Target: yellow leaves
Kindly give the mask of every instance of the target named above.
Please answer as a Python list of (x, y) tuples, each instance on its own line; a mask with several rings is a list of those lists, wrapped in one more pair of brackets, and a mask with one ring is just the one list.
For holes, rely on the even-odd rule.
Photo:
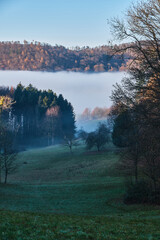
[(2, 98), (0, 98), (0, 106), (3, 106), (4, 99)]
[(150, 78), (148, 82), (144, 88), (139, 94), (140, 99), (141, 103), (142, 101), (146, 101), (148, 100), (153, 102), (154, 103), (159, 102), (160, 90), (160, 76), (156, 74), (155, 75), (155, 76)]
[(0, 108), (3, 109), (9, 109), (13, 103), (11, 98), (7, 96), (0, 96)]

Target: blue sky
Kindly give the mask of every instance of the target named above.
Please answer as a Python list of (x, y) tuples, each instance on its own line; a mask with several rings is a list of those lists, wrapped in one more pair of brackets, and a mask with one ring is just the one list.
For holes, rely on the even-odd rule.
[(97, 46), (106, 44), (111, 38), (109, 31), (109, 27), (107, 24), (107, 19), (116, 16), (122, 16), (125, 11), (129, 6), (131, 2), (130, 0), (0, 0), (0, 41), (12, 41), (18, 40), (22, 41), (24, 40), (32, 41), (32, 40), (49, 43), (53, 45), (58, 44), (68, 47), (77, 46)]

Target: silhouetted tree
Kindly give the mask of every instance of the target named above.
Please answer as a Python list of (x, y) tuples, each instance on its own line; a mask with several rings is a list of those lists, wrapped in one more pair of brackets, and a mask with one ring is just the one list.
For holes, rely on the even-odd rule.
[(4, 181), (5, 185), (7, 183), (8, 175), (15, 172), (17, 170), (18, 166), (16, 162), (17, 153), (11, 152), (13, 153), (9, 152), (11, 153), (4, 152), (6, 153), (0, 155), (2, 166), (2, 170), (4, 173)]
[(4, 178), (4, 183), (7, 183), (7, 180), (8, 174), (12, 173), (17, 169), (17, 165), (15, 162), (17, 154), (15, 153), (14, 146), (14, 136), (12, 132), (8, 130), (6, 126), (1, 126), (0, 133), (1, 133), (0, 142), (0, 147), (1, 151), (0, 156), (0, 171), (2, 171), (3, 169), (5, 180)]
[(86, 144), (88, 149), (90, 149), (94, 147), (95, 145), (96, 149), (97, 147), (98, 153), (102, 147), (109, 141), (109, 136), (110, 132), (106, 125), (107, 124), (102, 123), (101, 122), (95, 132), (93, 132), (89, 133), (86, 139)]
[[(130, 159), (135, 164), (135, 169), (139, 161), (141, 161), (140, 166), (140, 170), (141, 176), (147, 176), (148, 180), (151, 180), (154, 186), (154, 192), (156, 192), (159, 180), (159, 174), (160, 156), (159, 149), (160, 117), (159, 109), (160, 105), (160, 46), (159, 42), (160, 36), (160, 4), (159, 0), (153, 0), (151, 1), (142, 1), (132, 5), (126, 13), (126, 17), (121, 20), (117, 19), (112, 19), (112, 27), (114, 35), (120, 40), (130, 40), (132, 43), (121, 48), (117, 46), (114, 50), (117, 52), (125, 53), (132, 52), (133, 59), (130, 65), (128, 65), (128, 69), (129, 77), (124, 78), (121, 85), (116, 84), (114, 91), (112, 93), (112, 99), (117, 109), (119, 109), (117, 118), (115, 118), (113, 137), (119, 143), (123, 143), (121, 136), (131, 140), (126, 141), (127, 145), (127, 157), (123, 159)], [(137, 180), (137, 170), (135, 170), (135, 177)], [(129, 119), (126, 113), (130, 113)], [(119, 146), (123, 146), (126, 144), (119, 144)], [(126, 123), (126, 131), (125, 128), (124, 123)], [(124, 113), (124, 108), (126, 112)]]
[(131, 145), (131, 141), (133, 141), (133, 121), (129, 112), (129, 111), (126, 110), (124, 111), (115, 117), (113, 126), (112, 137), (113, 142), (116, 146), (121, 147), (126, 147), (130, 145)]

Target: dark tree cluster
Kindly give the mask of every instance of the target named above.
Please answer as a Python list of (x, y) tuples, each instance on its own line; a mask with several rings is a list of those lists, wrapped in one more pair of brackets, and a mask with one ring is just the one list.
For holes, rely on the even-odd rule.
[(101, 123), (103, 124), (99, 124), (98, 129), (97, 127), (96, 131), (89, 133), (86, 139), (86, 144), (88, 149), (90, 149), (94, 147), (96, 147), (98, 151), (99, 152), (104, 145), (108, 142), (109, 142), (109, 134), (110, 132), (106, 125), (106, 124)]
[(23, 45), (19, 42), (0, 42), (0, 69), (5, 70), (19, 70), (42, 71), (75, 71), (79, 72), (83, 71), (88, 72), (120, 71), (125, 70), (128, 62), (132, 57), (127, 53), (123, 58), (118, 54), (111, 58), (112, 52), (112, 48), (108, 46), (104, 46), (93, 48), (86, 47), (82, 48), (77, 47), (71, 50), (62, 46), (52, 46), (48, 44), (42, 44), (39, 42), (33, 42), (29, 43), (25, 40)]
[(6, 99), (10, 98), (12, 102), (9, 111), (8, 109), (2, 109), (1, 117), (10, 130), (16, 132), (15, 137), (18, 146), (21, 145), (27, 146), (26, 145), (34, 146), (35, 145), (39, 146), (50, 145), (62, 141), (66, 137), (73, 137), (75, 132), (75, 116), (72, 105), (61, 95), (57, 96), (52, 90), (44, 91), (39, 90), (34, 87), (31, 84), (25, 88), (22, 84), (18, 84), (15, 89), (11, 88), (12, 89), (4, 88), (2, 92), (6, 92), (8, 96), (1, 96), (3, 107)]
[[(128, 67), (129, 77), (124, 78), (121, 85), (116, 85), (112, 95), (112, 99), (114, 103), (114, 107), (112, 110), (112, 115), (114, 120), (113, 133), (112, 135), (114, 143), (118, 146), (123, 148), (120, 164), (121, 168), (127, 172), (130, 176), (135, 175), (135, 182), (127, 189), (126, 202), (155, 202), (160, 204), (160, 63), (160, 46), (159, 42), (160, 38), (160, 2), (157, 0), (150, 1), (140, 2), (130, 8), (126, 15), (126, 21), (117, 19), (113, 19), (112, 24), (115, 36), (122, 40), (129, 39), (133, 42), (129, 48), (134, 53), (132, 64)], [(121, 49), (116, 48), (114, 52), (120, 52), (125, 53), (128, 48), (129, 47)]]
[(95, 131), (90, 132), (88, 133), (82, 129), (78, 131), (78, 137), (82, 139), (85, 143), (88, 150), (95, 148), (96, 148), (99, 153), (103, 148), (110, 140), (110, 130), (106, 124), (107, 123), (99, 123)]

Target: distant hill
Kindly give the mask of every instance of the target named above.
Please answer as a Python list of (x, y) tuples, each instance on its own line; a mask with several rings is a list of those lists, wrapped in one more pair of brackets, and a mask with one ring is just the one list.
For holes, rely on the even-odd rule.
[(18, 42), (0, 42), (0, 70), (18, 70), (41, 71), (66, 71), (89, 72), (95, 72), (118, 71), (122, 71), (126, 69), (127, 65), (131, 58), (132, 55), (126, 54), (123, 58), (119, 55), (112, 57), (112, 48), (108, 46), (104, 46), (92, 48), (86, 47), (81, 48), (77, 47), (71, 50), (62, 46), (52, 46), (48, 44), (42, 44), (39, 42), (33, 42), (29, 43), (25, 40), (23, 44), (17, 41)]

